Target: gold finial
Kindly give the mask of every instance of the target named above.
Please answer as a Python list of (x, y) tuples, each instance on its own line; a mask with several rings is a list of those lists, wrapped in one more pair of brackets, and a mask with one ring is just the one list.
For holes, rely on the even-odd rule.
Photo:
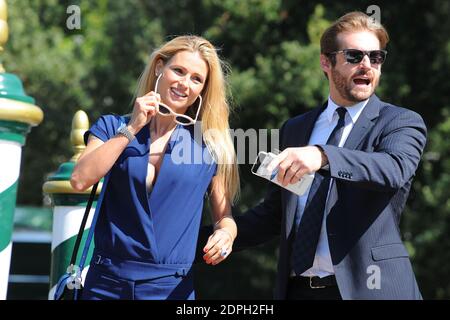
[[(0, 0), (0, 54), (3, 50), (3, 47), (6, 43), (8, 39), (8, 33), (9, 35), (7, 20), (7, 5), (5, 0)], [(5, 70), (0, 60), (0, 73), (4, 73), (6, 71)]]
[(71, 139), (72, 147), (74, 151), (74, 156), (69, 160), (75, 162), (76, 162), (81, 154), (85, 148), (84, 139), (84, 134), (89, 128), (89, 120), (87, 115), (84, 111), (80, 110), (75, 113), (72, 123)]

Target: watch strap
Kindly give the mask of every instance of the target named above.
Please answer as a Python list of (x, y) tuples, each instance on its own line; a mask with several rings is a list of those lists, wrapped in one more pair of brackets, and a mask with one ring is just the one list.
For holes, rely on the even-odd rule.
[(126, 123), (122, 123), (122, 125), (118, 128), (117, 133), (118, 134), (125, 136), (129, 141), (130, 142), (136, 137), (130, 132), (125, 124)]

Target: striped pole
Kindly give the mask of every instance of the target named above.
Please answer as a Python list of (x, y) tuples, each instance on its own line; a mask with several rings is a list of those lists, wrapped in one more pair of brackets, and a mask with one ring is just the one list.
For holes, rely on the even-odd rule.
[[(7, 295), (8, 282), (11, 254), (11, 240), (13, 228), (13, 220), (16, 201), (16, 196), (19, 176), (20, 172), (21, 156), (22, 147), (25, 143), (26, 136), (32, 127), (37, 125), (43, 120), (43, 113), (41, 109), (34, 105), (34, 99), (26, 95), (21, 82), (19, 78), (13, 74), (6, 73), (0, 62), (0, 173), (0, 300), (5, 300)], [(0, 52), (3, 52), (3, 46), (7, 41), (8, 37), (7, 12), (6, 1), (0, 0)]]
[[(5, 125), (0, 120), (0, 155), (0, 170), (1, 174), (0, 185), (0, 299), (6, 299), (10, 263), (11, 249), (11, 240), (13, 225), (13, 216), (15, 207), (17, 187), (17, 183), (20, 171), (21, 148), (21, 144), (17, 142), (8, 140), (1, 137), (1, 132)], [(7, 155), (5, 158), (3, 155)]]
[[(53, 212), (53, 222), (51, 264), (49, 299), (52, 301), (58, 279), (67, 272), (76, 239), (90, 193), (92, 189), (90, 188), (84, 192), (78, 192), (71, 187), (70, 182), (70, 178), (77, 160), (84, 149), (83, 134), (89, 127), (89, 121), (86, 113), (80, 110), (74, 116), (72, 123), (71, 141), (75, 154), (70, 161), (62, 164), (54, 176), (49, 177), (47, 182), (43, 185), (44, 192), (51, 195), (54, 207)], [(79, 261), (91, 223), (97, 201), (94, 201), (84, 232), (77, 258), (77, 263)], [(84, 281), (93, 249), (92, 243), (90, 249), (86, 263), (87, 267), (83, 271), (82, 279)], [(97, 190), (97, 198), (101, 190), (101, 182)]]

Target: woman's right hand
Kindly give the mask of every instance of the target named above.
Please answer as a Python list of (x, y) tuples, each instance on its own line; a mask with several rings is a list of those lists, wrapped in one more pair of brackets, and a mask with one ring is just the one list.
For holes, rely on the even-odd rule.
[(234, 239), (230, 231), (225, 228), (217, 228), (214, 232), (208, 239), (207, 243), (203, 249), (204, 253), (203, 258), (207, 264), (215, 265), (221, 262), (228, 257), (232, 250)]
[(154, 92), (155, 91), (151, 91), (145, 95), (141, 97), (136, 98), (131, 118), (128, 124), (128, 128), (131, 133), (136, 134), (146, 125), (150, 122), (151, 118), (156, 114), (158, 105), (161, 100), (160, 95)]

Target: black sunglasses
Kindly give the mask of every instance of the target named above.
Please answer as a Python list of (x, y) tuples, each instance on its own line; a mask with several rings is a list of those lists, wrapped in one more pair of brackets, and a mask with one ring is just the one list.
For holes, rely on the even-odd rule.
[(327, 55), (333, 55), (339, 53), (343, 53), (347, 62), (354, 64), (360, 63), (363, 59), (366, 54), (369, 58), (371, 64), (381, 64), (385, 61), (387, 53), (387, 51), (385, 50), (378, 50), (366, 51), (355, 49), (343, 49), (343, 50), (332, 52)]

